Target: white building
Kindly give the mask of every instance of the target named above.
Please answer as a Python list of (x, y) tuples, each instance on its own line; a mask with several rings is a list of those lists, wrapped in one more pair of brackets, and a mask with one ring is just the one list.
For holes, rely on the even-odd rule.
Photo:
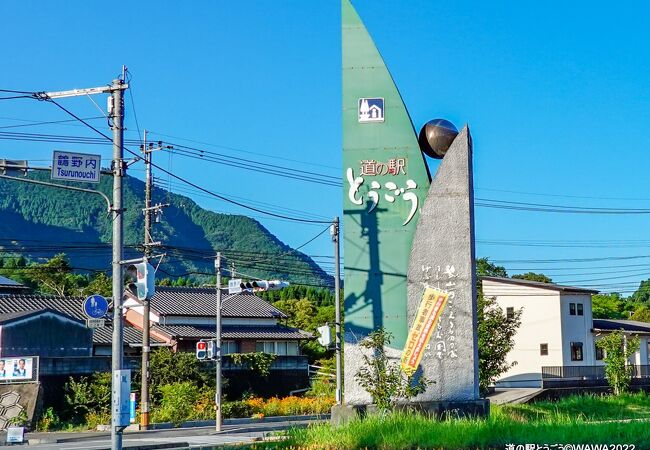
[(629, 321), (593, 319), (591, 296), (598, 291), (574, 287), (516, 279), (493, 277), (482, 277), (482, 283), (484, 296), (494, 298), (505, 314), (512, 314), (521, 309), (521, 324), (514, 338), (516, 344), (506, 359), (517, 363), (497, 380), (496, 385), (502, 387), (542, 387), (542, 373), (545, 380), (602, 381), (604, 377), (602, 354), (594, 345), (599, 335), (619, 329), (641, 337), (641, 348), (631, 359), (630, 363), (637, 366), (638, 373), (647, 373), (650, 324)]

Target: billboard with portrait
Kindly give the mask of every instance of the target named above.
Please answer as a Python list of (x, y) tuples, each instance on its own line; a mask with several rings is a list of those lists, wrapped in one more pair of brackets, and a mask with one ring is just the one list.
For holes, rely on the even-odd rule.
[(38, 358), (31, 356), (26, 357), (20, 356), (16, 356), (14, 357), (0, 357), (0, 383), (5, 382), (26, 382), (35, 380), (38, 372)]

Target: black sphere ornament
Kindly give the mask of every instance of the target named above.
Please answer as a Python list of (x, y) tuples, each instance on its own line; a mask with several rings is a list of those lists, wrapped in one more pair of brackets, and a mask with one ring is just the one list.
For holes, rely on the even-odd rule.
[(454, 140), (458, 134), (458, 130), (450, 121), (443, 119), (434, 119), (427, 122), (420, 131), (418, 140), (421, 151), (433, 158), (442, 159)]

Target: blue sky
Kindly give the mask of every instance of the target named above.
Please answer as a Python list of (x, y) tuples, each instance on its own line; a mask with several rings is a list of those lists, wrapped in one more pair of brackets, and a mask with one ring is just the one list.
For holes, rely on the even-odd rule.
[[(355, 0), (356, 7), (379, 48), (403, 96), (417, 129), (430, 118), (445, 117), (460, 126), (468, 122), (474, 138), (476, 198), (506, 201), (602, 208), (650, 208), (648, 183), (650, 110), (650, 31), (644, 21), (650, 9), (646, 2), (626, 2), (615, 7), (606, 2), (445, 2), (423, 1), (399, 2)], [(334, 176), (341, 175), (341, 131), (340, 14), (338, 1), (261, 1), (133, 2), (112, 19), (107, 5), (93, 2), (4, 2), (0, 35), (4, 43), (0, 88), (49, 91), (108, 84), (125, 63), (133, 74), (132, 93), (139, 126), (157, 133), (154, 138), (257, 161), (261, 168), (272, 164)], [(650, 274), (650, 254), (647, 214), (566, 214), (476, 207), (477, 254), (503, 263), (511, 272), (543, 271), (557, 281), (627, 291)], [(159, 164), (214, 192), (282, 207), (289, 216), (300, 210), (325, 220), (340, 214), (341, 194), (337, 188), (279, 177), (165, 154), (156, 157)], [(0, 127), (27, 123), (16, 119), (40, 121), (68, 119), (53, 106), (29, 100), (0, 101)], [(0, 140), (0, 157), (47, 160), (54, 149), (100, 152), (108, 159), (111, 148)], [(301, 245), (320, 231), (319, 226), (265, 219), (252, 212), (272, 232), (292, 246)], [(92, 132), (74, 124), (6, 128), (2, 131), (92, 136)], [(88, 98), (63, 100), (63, 104), (84, 118), (101, 114)], [(201, 206), (217, 211), (247, 214), (243, 209), (190, 193)], [(326, 235), (304, 248), (307, 254), (329, 254), (332, 248)], [(127, 97), (127, 138), (138, 137), (131, 100)], [(106, 129), (104, 120), (92, 120), (93, 124)], [(96, 97), (99, 107), (105, 108), (105, 99)], [(142, 177), (140, 164), (131, 174)], [(172, 191), (188, 193), (176, 184)]]

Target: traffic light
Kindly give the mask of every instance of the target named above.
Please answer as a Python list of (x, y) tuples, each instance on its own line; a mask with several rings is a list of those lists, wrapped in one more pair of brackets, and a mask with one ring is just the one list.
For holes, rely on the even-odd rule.
[(196, 344), (196, 358), (199, 360), (204, 360), (207, 358), (208, 354), (208, 343), (205, 341), (198, 341)]
[(320, 335), (318, 338), (318, 342), (325, 347), (328, 347), (332, 341), (331, 336), (331, 331), (330, 326), (327, 324), (325, 325), (317, 328), (317, 332), (318, 331)]
[(242, 290), (255, 291), (268, 291), (279, 290), (285, 288), (289, 286), (289, 282), (282, 281), (278, 280), (257, 280), (253, 281), (241, 282), (240, 286)]
[(216, 341), (214, 340), (210, 340), (208, 341), (207, 342), (207, 359), (212, 360), (216, 358), (218, 349), (216, 345)]
[(144, 261), (143, 262), (132, 264), (127, 267), (127, 275), (131, 277), (135, 282), (138, 300), (143, 300), (150, 299), (155, 293), (155, 270), (148, 262)]

